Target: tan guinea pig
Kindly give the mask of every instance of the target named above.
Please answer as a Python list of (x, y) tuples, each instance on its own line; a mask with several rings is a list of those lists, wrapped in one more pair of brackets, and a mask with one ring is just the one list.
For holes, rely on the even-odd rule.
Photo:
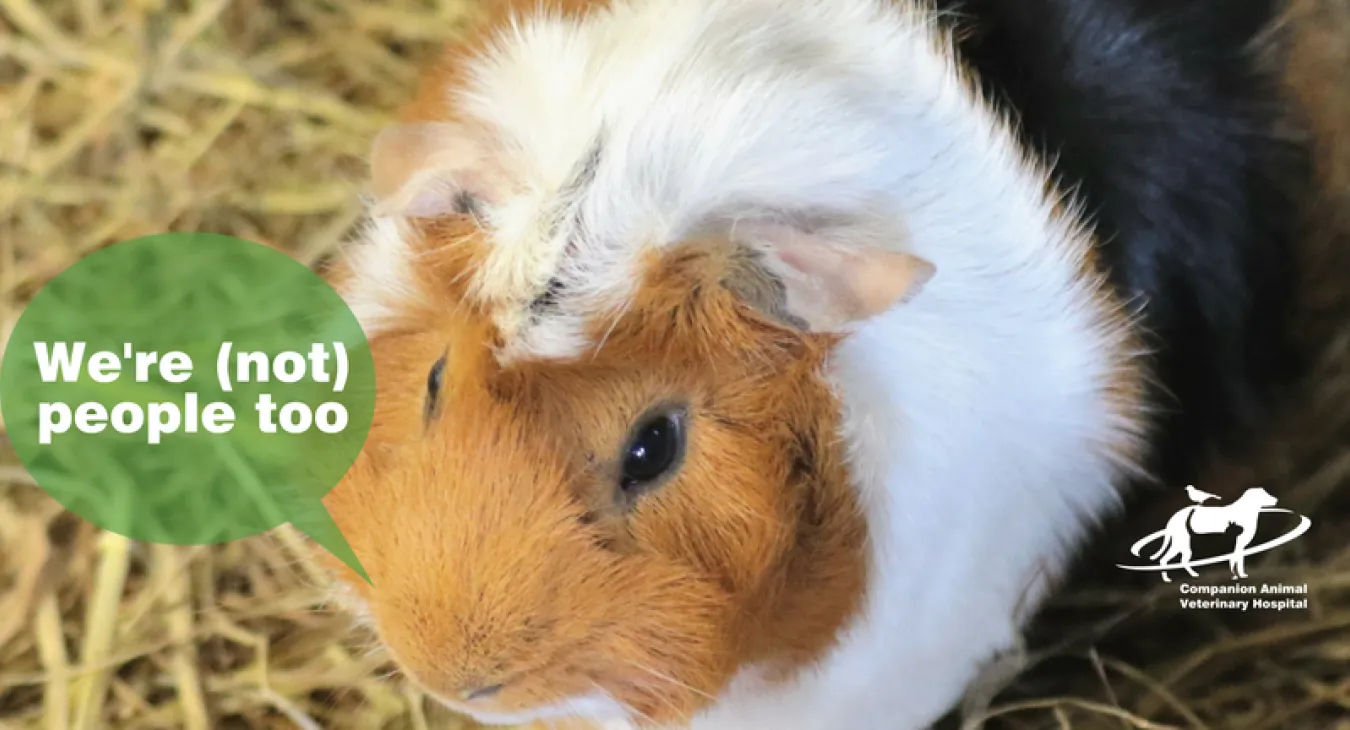
[[(607, 727), (678, 727), (699, 730), (920, 730), (951, 709), (990, 657), (1010, 647), (1093, 523), (1110, 513), (1143, 461), (1149, 393), (1139, 323), (1216, 351), (1258, 352), (1264, 288), (1195, 262), (1252, 261), (1283, 239), (1260, 226), (1215, 227), (1197, 244), (1187, 214), (1281, 217), (1240, 175), (1265, 173), (1241, 156), (1261, 142), (1211, 94), (1240, 94), (1242, 68), (1133, 63), (1209, 49), (1228, 59), (1241, 40), (1148, 16), (1220, 0), (1183, 0), (1130, 14), (1105, 12), (1127, 0), (1035, 0), (1053, 10), (1102, 6), (1093, 43), (1070, 44), (1074, 27), (1045, 20), (1024, 47), (980, 54), (987, 76), (1025, 61), (1057, 106), (1028, 132), (974, 84), (969, 61), (930, 6), (879, 0), (631, 0), (541, 4), (509, 3), (429, 72), (418, 99), (371, 149), (376, 205), (332, 279), (368, 329), (380, 387), (374, 427), (361, 457), (325, 502), (373, 580), (368, 585), (334, 562), (348, 604), (373, 627), (407, 675), (446, 705), (488, 724), (581, 721)], [(1196, 387), (1244, 388), (1258, 371), (1219, 356), (1159, 361), (1162, 384), (1221, 415), (1230, 402)], [(1026, 140), (1046, 138), (1094, 143), (1097, 157), (1065, 156), (1053, 172)], [(1114, 277), (1141, 289), (1151, 308), (1127, 318)], [(1132, 43), (1118, 68), (1087, 56), (1116, 36)], [(1171, 95), (1159, 69), (1184, 76), (1194, 93)], [(1008, 4), (972, 4), (994, 28)], [(1051, 60), (1032, 53), (1052, 40), (1075, 49)], [(1219, 178), (1209, 188), (1171, 184), (1211, 170)], [(1078, 215), (1084, 200), (1106, 213), (1094, 226)], [(1193, 318), (1188, 307), (1203, 299), (1216, 319)], [(1156, 167), (1138, 164), (1147, 145), (1159, 145)], [(1176, 105), (1212, 110), (1216, 128)], [(1094, 248), (1107, 223), (1114, 248)], [(1011, 84), (1008, 98), (1037, 103)]]

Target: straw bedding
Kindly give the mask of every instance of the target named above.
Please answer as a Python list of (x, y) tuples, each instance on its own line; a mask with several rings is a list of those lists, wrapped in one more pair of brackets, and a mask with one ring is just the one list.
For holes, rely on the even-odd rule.
[[(0, 342), (38, 287), (79, 257), (118, 240), (169, 230), (210, 230), (275, 245), (312, 264), (331, 252), (356, 222), (368, 141), (411, 92), (418, 64), (473, 23), (477, 5), (467, 0), (0, 0)], [(296, 539), (287, 530), (218, 547), (182, 548), (129, 543), (70, 516), (33, 485), (0, 433), (0, 729), (175, 728), (466, 728), (470, 725), (438, 709), (400, 678), (370, 637), (354, 633), (347, 617), (319, 605), (318, 577), (297, 558)], [(1350, 524), (1350, 215), (1350, 149), (1322, 149), (1329, 192), (1319, 228), (1300, 332), (1319, 364), (1316, 377), (1248, 459), (1216, 465), (1206, 490), (1235, 492), (1266, 484), (1285, 505), (1314, 517), (1314, 528), (1301, 540), (1248, 562), (1252, 578), (1309, 585), (1309, 609), (1277, 612), (1187, 611), (1179, 607), (1175, 585), (1128, 580), (1109, 557), (1095, 558), (1038, 627), (1031, 671), (986, 711), (1004, 728), (1350, 730), (1350, 548), (1342, 533)], [(1313, 123), (1327, 129), (1350, 124), (1350, 49), (1337, 28), (1350, 29), (1350, 1), (1297, 0), (1296, 88), (1316, 101)], [(1125, 541), (1153, 531), (1178, 503), (1168, 503), (1113, 531)], [(1329, 79), (1343, 79), (1344, 96), (1325, 93)]]

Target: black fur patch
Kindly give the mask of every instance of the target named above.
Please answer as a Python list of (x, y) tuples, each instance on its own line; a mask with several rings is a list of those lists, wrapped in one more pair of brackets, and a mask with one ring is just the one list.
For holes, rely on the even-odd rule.
[(470, 193), (466, 191), (461, 191), (456, 194), (453, 204), (453, 209), (456, 214), (471, 216), (477, 221), (481, 218), (481, 212), (479, 201)]
[[(559, 196), (564, 202), (552, 231), (552, 235), (557, 235), (558, 231), (569, 216), (575, 215), (572, 209), (573, 202), (593, 181), (601, 161), (603, 150), (603, 141), (597, 140), (592, 146), (590, 151), (577, 168), (571, 179), (560, 192)], [(547, 282), (544, 292), (531, 301), (529, 307), (531, 318), (535, 321), (555, 310), (564, 286), (561, 280), (556, 277)], [(578, 231), (585, 231), (582, 221), (575, 219), (571, 222)], [(569, 254), (572, 247), (568, 246)]]
[(1051, 161), (1062, 188), (1077, 191), (1095, 225), (1111, 280), (1129, 301), (1142, 300), (1149, 345), (1159, 351), (1154, 368), (1163, 388), (1154, 396), (1163, 412), (1150, 468), (1167, 484), (1185, 484), (1206, 449), (1238, 448), (1242, 436), (1260, 424), (1271, 396), (1298, 368), (1284, 338), (1294, 273), (1296, 226), (1310, 163), (1303, 151), (1277, 138), (1281, 107), (1273, 79), (1262, 77), (1250, 44), (1279, 11), (1274, 0), (935, 0), (960, 32), (958, 50), (980, 78), (986, 92), (1019, 122), (1022, 142)]
[(530, 305), (531, 313), (537, 317), (550, 312), (557, 306), (557, 300), (563, 289), (563, 284), (561, 280), (557, 278), (553, 278), (547, 284), (544, 292), (533, 300)]
[(577, 170), (571, 182), (567, 185), (566, 190), (569, 194), (582, 190), (591, 184), (595, 177), (602, 157), (604, 144), (602, 140), (597, 140), (592, 146), (587, 156)]

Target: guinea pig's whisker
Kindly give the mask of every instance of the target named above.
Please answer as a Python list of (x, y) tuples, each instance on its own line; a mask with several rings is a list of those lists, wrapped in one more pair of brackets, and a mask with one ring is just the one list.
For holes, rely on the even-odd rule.
[[(618, 703), (624, 711), (631, 715), (635, 715), (653, 725), (659, 725), (654, 718), (632, 706), (629, 702), (618, 701)], [(602, 694), (609, 695), (606, 691), (592, 680), (591, 684), (596, 691)]]
[(622, 309), (616, 314), (605, 333), (592, 351), (592, 361), (599, 354), (604, 347), (607, 341), (619, 324), (628, 313), (632, 305), (632, 299), (626, 301)]
[(763, 523), (775, 530), (787, 530), (792, 529), (771, 516), (761, 514), (755, 507), (745, 503), (727, 499), (719, 508), (731, 514), (739, 521), (755, 521)]
[(653, 725), (659, 725), (656, 720), (646, 713), (639, 710), (627, 703), (620, 703), (621, 707), (627, 712), (640, 718)]
[[(678, 707), (674, 702), (660, 693), (650, 695), (664, 706), (678, 713)], [(650, 716), (640, 712), (628, 702), (621, 702), (624, 708), (633, 713), (638, 714), (650, 721), (654, 720)], [(661, 685), (650, 685), (655, 686), (659, 689)]]
[(708, 699), (716, 699), (710, 694), (702, 691), (677, 679), (628, 659), (622, 659), (626, 664), (655, 678), (666, 682), (673, 686), (685, 689)]
[(384, 651), (385, 648), (383, 644), (377, 641), (370, 644), (366, 649), (363, 655), (364, 658), (371, 658)]

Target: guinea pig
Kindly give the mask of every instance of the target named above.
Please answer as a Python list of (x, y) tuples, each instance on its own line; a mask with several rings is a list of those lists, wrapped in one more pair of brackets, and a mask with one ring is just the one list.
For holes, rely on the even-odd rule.
[(706, 730), (878, 728), (920, 730), (951, 710), (990, 659), (1009, 649), (1095, 527), (1116, 512), (1133, 485), (1187, 475), (1201, 452), (1257, 420), (1284, 376), (1280, 319), (1288, 307), (1307, 150), (1276, 135), (1285, 103), (1248, 48), (1280, 10), (1274, 0), (627, 0), (576, 2), (499, 2), (477, 32), (430, 67), (415, 101), (372, 142), (370, 217), (330, 276), (370, 336), (379, 387), (373, 427), (360, 457), (324, 502), (370, 576), (369, 584), (331, 560), (344, 603), (369, 625), (410, 679), (447, 706), (487, 724), (576, 721), (602, 726)]

